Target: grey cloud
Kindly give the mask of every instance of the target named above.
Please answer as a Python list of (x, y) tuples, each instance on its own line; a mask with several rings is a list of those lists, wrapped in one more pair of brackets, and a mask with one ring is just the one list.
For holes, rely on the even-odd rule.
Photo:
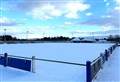
[[(8, 10), (16, 11), (29, 12), (35, 8), (39, 7), (39, 8), (46, 4), (48, 4), (52, 2), (56, 3), (58, 3), (58, 4), (55, 6), (60, 5), (58, 6), (62, 5), (62, 2), (64, 2), (65, 4), (65, 0), (60, 0), (62, 1), (58, 0), (16, 0), (18, 1), (14, 0), (11, 0), (5, 3), (3, 3), (3, 6), (7, 8), (8, 8)], [(67, 3), (69, 1), (67, 0), (66, 0)], [(69, 0), (71, 1), (73, 0)], [(60, 2), (59, 4), (58, 2)], [(55, 4), (54, 3), (54, 5), (55, 5)]]
[[(4, 3), (2, 3), (7, 10), (14, 12), (20, 12), (24, 13), (28, 15), (30, 15), (34, 18), (41, 19), (50, 19), (54, 17), (64, 15), (66, 17), (67, 15), (67, 18), (71, 18), (71, 15), (72, 14), (77, 16), (77, 12), (80, 11), (82, 11), (87, 9), (91, 6), (87, 4), (83, 4), (81, 3), (85, 0), (77, 1), (79, 0), (20, 0), (14, 1), (16, 0), (12, 0), (10, 1), (9, 1), (3, 4)], [(71, 5), (74, 3), (79, 3), (79, 7), (80, 6), (82, 7), (83, 5), (83, 9), (81, 8), (77, 8), (75, 13), (74, 11), (75, 14), (73, 14), (73, 10), (72, 12), (71, 8), (67, 7), (66, 5), (70, 4)], [(73, 18), (75, 18), (75, 16), (72, 17)]]
[(97, 31), (93, 32), (85, 31), (81, 32), (83, 31), (79, 32), (80, 31), (73, 31), (69, 33), (80, 34), (85, 34), (94, 35), (92, 34), (97, 35), (107, 35), (120, 34), (119, 30), (117, 29), (111, 29), (113, 30), (101, 31)]
[(0, 25), (3, 26), (16, 26), (20, 24), (25, 24), (25, 23), (21, 21), (17, 21), (9, 20), (9, 22), (0, 22)]
[(17, 26), (18, 24), (22, 24), (20, 23), (12, 22), (10, 23), (0, 23), (1, 26)]
[(42, 5), (44, 3), (40, 3), (39, 1), (39, 3), (34, 1), (33, 3), (33, 1), (23, 0), (22, 1), (18, 1), (12, 2), (14, 1), (10, 2), (3, 3), (4, 7), (11, 11), (17, 11), (17, 12), (19, 11), (22, 12), (20, 11), (24, 12), (28, 12), (35, 7)]
[[(91, 25), (104, 26), (112, 26), (116, 28), (119, 28), (120, 24), (119, 19), (119, 14), (120, 14), (119, 10), (114, 10), (110, 12), (105, 15), (105, 17), (94, 18), (86, 21), (84, 22), (80, 22), (79, 24), (87, 25)], [(112, 17), (107, 17), (107, 16), (111, 16)]]
[(102, 31), (95, 32), (95, 34), (120, 34), (119, 30), (117, 29), (112, 29), (114, 30)]

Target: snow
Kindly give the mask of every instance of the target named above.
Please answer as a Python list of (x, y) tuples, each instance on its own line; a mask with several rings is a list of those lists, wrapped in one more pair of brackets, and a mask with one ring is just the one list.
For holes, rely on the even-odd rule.
[[(36, 58), (41, 58), (54, 60), (71, 62), (85, 64), (87, 60), (91, 61), (98, 57), (100, 54), (101, 53), (102, 53), (112, 45), (114, 44), (107, 44), (89, 43), (52, 43), (35, 43), (33, 44), (2, 44), (1, 51), (2, 54), (7, 52), (9, 56), (10, 55), (17, 55), (19, 56), (32, 57), (34, 54)], [(36, 60), (35, 63), (35, 73), (27, 72), (22, 70), (16, 69), (10, 67), (6, 67), (0, 66), (1, 78), (1, 82), (12, 82), (25, 81), (34, 82), (32, 81), (39, 82), (44, 82), (42, 81), (49, 82), (47, 81), (51, 82), (55, 81), (59, 82), (63, 81), (61, 82), (85, 82), (86, 80), (86, 67), (80, 66), (71, 65), (65, 64), (56, 63), (40, 61)], [(112, 59), (112, 56), (111, 57)]]
[[(92, 44), (87, 43), (83, 44), (84, 43), (42, 43), (38, 44), (36, 43), (34, 44), (4, 44), (2, 48), (2, 52), (0, 53), (6, 53), (6, 52), (10, 55), (16, 55), (20, 56), (33, 57), (31, 56), (35, 55), (37, 59), (38, 58), (50, 59), (64, 61), (80, 63), (86, 63), (86, 60), (92, 61), (93, 60), (99, 56), (101, 52), (104, 52), (106, 48), (107, 49), (112, 45), (114, 44), (99, 44), (95, 43), (95, 44), (90, 43)], [(89, 57), (86, 57), (87, 56)]]

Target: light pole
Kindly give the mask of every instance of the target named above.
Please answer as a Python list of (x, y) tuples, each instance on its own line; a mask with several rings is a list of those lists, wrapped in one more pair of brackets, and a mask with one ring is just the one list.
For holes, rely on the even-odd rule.
[(94, 32), (92, 32), (93, 38), (93, 42), (94, 40)]
[(6, 30), (8, 29), (4, 29), (4, 44), (6, 41)]
[(72, 34), (72, 38), (73, 38), (73, 34), (75, 33), (70, 33)]
[(43, 39), (45, 35), (45, 34), (44, 32), (43, 35)]
[(28, 31), (26, 31), (26, 41), (28, 38)]

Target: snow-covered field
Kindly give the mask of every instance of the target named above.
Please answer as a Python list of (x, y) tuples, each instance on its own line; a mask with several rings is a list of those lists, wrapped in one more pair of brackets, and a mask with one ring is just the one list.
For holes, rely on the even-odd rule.
[[(54, 60), (70, 62), (85, 64), (87, 60), (91, 61), (98, 57), (101, 54), (99, 53), (103, 53), (105, 49), (109, 49), (107, 48), (114, 44), (99, 44), (93, 43), (95, 44), (89, 43), (84, 43), (86, 44), (80, 43), (43, 43), (37, 44), (39, 43), (35, 43), (33, 44), (2, 44), (1, 47), (1, 54), (6, 53), (8, 53), (8, 55), (15, 55), (28, 57), (32, 57), (34, 54), (36, 58), (38, 58), (49, 59)], [(56, 63), (40, 61), (36, 60), (35, 63), (35, 73), (28, 72), (21, 70), (16, 69), (8, 67), (6, 68), (2, 66), (0, 66), (1, 78), (1, 82), (9, 81), (9, 82), (27, 81), (31, 82), (36, 81), (41, 82), (45, 81), (44, 82), (52, 81), (51, 82), (55, 81), (64, 82), (85, 82), (86, 80), (86, 67), (81, 66), (77, 66), (65, 64)]]

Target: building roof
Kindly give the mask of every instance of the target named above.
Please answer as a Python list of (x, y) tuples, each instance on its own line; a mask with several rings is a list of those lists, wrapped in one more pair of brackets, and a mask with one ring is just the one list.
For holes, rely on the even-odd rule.
[(76, 37), (71, 40), (72, 41), (80, 41), (79, 37)]
[(83, 41), (96, 41), (92, 38), (84, 38)]
[(107, 40), (100, 40), (97, 42), (107, 42)]

